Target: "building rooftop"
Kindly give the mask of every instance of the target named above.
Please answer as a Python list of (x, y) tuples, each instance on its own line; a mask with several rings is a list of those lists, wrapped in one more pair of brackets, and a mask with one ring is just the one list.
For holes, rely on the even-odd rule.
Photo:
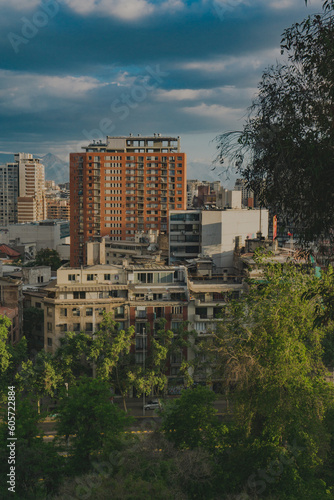
[(1, 244), (0, 247), (0, 253), (2, 253), (6, 255), (15, 259), (16, 258), (20, 257), (21, 254), (7, 245), (5, 244)]
[(175, 152), (180, 152), (180, 137), (167, 136), (155, 133), (151, 136), (142, 136), (139, 134), (135, 136), (131, 134), (127, 136), (107, 136), (105, 142), (99, 141), (94, 141), (87, 146), (82, 147), (88, 152), (136, 152), (141, 153), (156, 152), (166, 153)]

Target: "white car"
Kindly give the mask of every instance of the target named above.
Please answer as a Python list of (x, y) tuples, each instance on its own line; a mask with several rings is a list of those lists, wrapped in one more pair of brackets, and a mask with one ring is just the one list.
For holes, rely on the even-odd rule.
[(153, 410), (160, 409), (161, 407), (159, 400), (149, 400), (144, 406), (144, 410)]

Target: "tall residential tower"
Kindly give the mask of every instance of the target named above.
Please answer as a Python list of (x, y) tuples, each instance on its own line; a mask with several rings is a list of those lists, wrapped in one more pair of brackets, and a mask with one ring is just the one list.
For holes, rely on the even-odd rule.
[(6, 226), (10, 224), (17, 223), (40, 221), (46, 218), (45, 184), (44, 171), (44, 166), (40, 159), (34, 159), (32, 154), (18, 153), (14, 155), (14, 162), (0, 166), (0, 226)]
[(95, 141), (84, 148), (85, 152), (70, 154), (70, 194), (71, 216), (71, 267), (86, 264), (86, 241), (97, 241), (106, 234), (115, 240), (133, 240), (137, 231), (153, 229), (166, 233), (168, 226), (168, 210), (186, 210), (186, 155), (180, 151), (180, 138), (165, 136), (154, 134), (154, 136), (131, 136), (107, 137), (105, 143)]

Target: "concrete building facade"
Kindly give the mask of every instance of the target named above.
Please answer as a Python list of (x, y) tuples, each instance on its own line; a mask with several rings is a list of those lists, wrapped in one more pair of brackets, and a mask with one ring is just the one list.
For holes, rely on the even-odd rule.
[(21, 223), (35, 221), (44, 220), (46, 216), (45, 183), (45, 178), (44, 165), (42, 164), (40, 159), (34, 159), (32, 154), (18, 153), (13, 156), (19, 168), (19, 194), (17, 204), (18, 202), (18, 218), (17, 222)]
[(21, 280), (7, 277), (0, 277), (0, 315), (3, 315), (7, 317), (11, 320), (11, 325), (8, 330), (8, 341), (12, 344), (14, 344), (20, 340), (23, 334), (22, 328), (23, 326), (23, 303), (22, 284)]
[(18, 195), (19, 175), (18, 165), (15, 163), (8, 163), (10, 164), (0, 166), (0, 226), (5, 226), (17, 222), (17, 201)]
[(268, 234), (268, 209), (259, 210), (233, 209), (217, 210), (191, 210), (176, 212), (170, 211), (169, 256), (169, 263), (194, 259), (200, 255), (204, 255), (212, 258), (216, 273), (220, 274), (233, 272), (233, 258), (236, 239), (242, 242), (248, 237), (254, 237), (259, 230), (267, 238)]
[(85, 242), (90, 241), (97, 241), (105, 235), (116, 241), (125, 240), (133, 240), (136, 232), (152, 229), (166, 232), (168, 228), (168, 210), (181, 210), (186, 208), (186, 155), (180, 151), (180, 139), (153, 134), (154, 136), (107, 137), (106, 142), (93, 143), (84, 148), (86, 152), (70, 154), (71, 214), (71, 266), (86, 265), (86, 253)]
[(34, 243), (36, 246), (36, 252), (43, 248), (48, 248), (57, 250), (57, 246), (68, 243), (69, 234), (70, 232), (69, 225), (69, 221), (49, 220), (44, 220), (42, 221), (18, 224), (10, 224), (9, 226), (0, 228), (0, 238), (3, 243), (12, 244), (18, 247), (22, 244)]
[(44, 173), (44, 166), (39, 159), (34, 159), (32, 154), (18, 153), (14, 155), (15, 162), (0, 166), (0, 225), (4, 226), (18, 222), (26, 222), (44, 220), (46, 217), (45, 184)]
[[(120, 324), (120, 328), (134, 326), (135, 332), (134, 346), (133, 346), (136, 363), (142, 363), (150, 345), (150, 335), (155, 335), (161, 318), (167, 319), (166, 328), (172, 329), (176, 331), (183, 321), (188, 320), (188, 301), (187, 272), (184, 266), (169, 266), (153, 264), (138, 266), (97, 265), (83, 268), (62, 267), (57, 272), (57, 282), (45, 287), (47, 294), (44, 300), (44, 335), (45, 349), (49, 352), (54, 352), (60, 344), (60, 340), (67, 331), (84, 332), (93, 335), (102, 321), (104, 312), (112, 312), (116, 321)], [(176, 376), (182, 363), (174, 358), (169, 368), (169, 376)]]

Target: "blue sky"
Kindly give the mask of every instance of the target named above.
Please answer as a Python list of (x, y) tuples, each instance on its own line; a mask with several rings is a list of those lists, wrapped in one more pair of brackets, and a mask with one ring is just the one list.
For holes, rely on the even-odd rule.
[(64, 159), (92, 139), (103, 138), (107, 135), (148, 134), (159, 133), (181, 136), (181, 146), (188, 156), (188, 178), (219, 178), (227, 185), (225, 178), (209, 168), (215, 155), (214, 138), (220, 133), (241, 128), (264, 69), (280, 58), (279, 45), (282, 31), (293, 23), (321, 9), (322, 1), (314, 0), (306, 7), (304, 0), (159, 0), (10, 0), (0, 0), (1, 53), (0, 70), (0, 152), (29, 152), (41, 155), (51, 151)]

